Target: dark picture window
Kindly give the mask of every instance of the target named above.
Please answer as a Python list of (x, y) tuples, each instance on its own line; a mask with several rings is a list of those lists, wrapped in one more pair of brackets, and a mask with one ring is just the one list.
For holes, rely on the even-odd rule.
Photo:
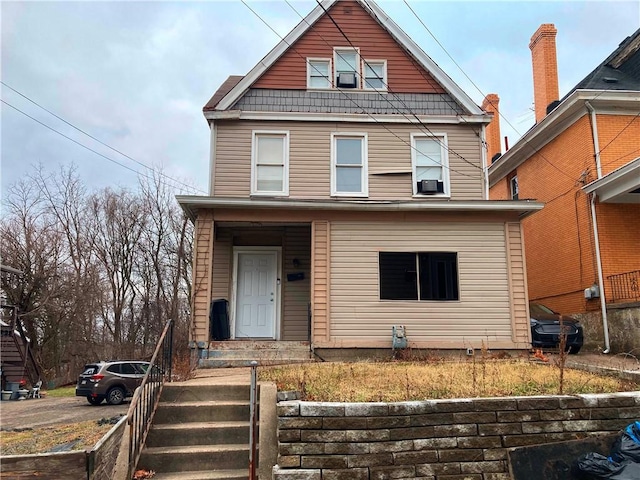
[(380, 300), (429, 300), (450, 301), (459, 299), (459, 294), (457, 268), (457, 253), (440, 252), (407, 253), (391, 252), (379, 252)]

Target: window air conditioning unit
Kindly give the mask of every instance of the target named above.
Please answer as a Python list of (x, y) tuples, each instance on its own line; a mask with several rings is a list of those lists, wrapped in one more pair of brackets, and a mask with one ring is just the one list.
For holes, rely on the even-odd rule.
[(338, 74), (337, 83), (338, 88), (357, 88), (357, 81), (355, 72), (344, 72)]
[(418, 182), (417, 186), (418, 188), (418, 193), (427, 195), (440, 193), (444, 193), (443, 186), (443, 182), (436, 180), (423, 180)]

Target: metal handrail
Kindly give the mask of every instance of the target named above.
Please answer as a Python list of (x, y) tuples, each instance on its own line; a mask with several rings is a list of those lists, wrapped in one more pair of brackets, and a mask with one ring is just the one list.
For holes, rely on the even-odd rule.
[(249, 480), (256, 480), (257, 450), (257, 371), (258, 362), (254, 360), (251, 364), (250, 407), (250, 421), (249, 426), (250, 432), (249, 467)]
[(127, 413), (127, 422), (129, 426), (129, 451), (128, 478), (131, 478), (137, 465), (159, 401), (165, 379), (170, 382), (172, 371), (172, 356), (173, 320), (169, 319), (166, 324), (157, 344), (149, 366), (143, 378), (141, 385), (136, 389)]

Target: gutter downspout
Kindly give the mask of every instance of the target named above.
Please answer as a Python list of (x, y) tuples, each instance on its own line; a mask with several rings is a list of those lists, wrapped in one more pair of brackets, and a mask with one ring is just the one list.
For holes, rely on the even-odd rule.
[(483, 177), (484, 195), (484, 199), (489, 201), (489, 180), (487, 160), (487, 148), (488, 148), (486, 140), (486, 125), (482, 124), (480, 135), (481, 145), (481, 156)]
[(595, 158), (597, 174), (598, 179), (602, 178), (602, 172), (600, 154), (598, 135), (597, 127), (596, 114), (595, 110), (589, 102), (585, 100), (585, 105), (590, 113), (591, 117), (591, 121), (593, 140), (594, 144)]
[[(590, 204), (593, 228), (594, 241), (598, 274), (598, 280), (600, 287), (600, 298), (604, 336), (605, 350), (601, 353), (608, 354), (610, 351), (610, 344), (608, 326), (608, 322), (602, 264), (601, 257), (596, 212), (595, 205), (596, 193), (592, 192)], [(584, 102), (586, 107), (590, 113), (596, 165), (597, 175), (598, 179), (602, 178), (601, 162), (595, 109), (588, 102)]]
[(210, 159), (209, 168), (208, 191), (209, 196), (214, 196), (214, 177), (215, 171), (216, 153), (217, 131), (217, 126), (215, 120), (209, 120), (210, 132), (210, 152), (209, 161)]

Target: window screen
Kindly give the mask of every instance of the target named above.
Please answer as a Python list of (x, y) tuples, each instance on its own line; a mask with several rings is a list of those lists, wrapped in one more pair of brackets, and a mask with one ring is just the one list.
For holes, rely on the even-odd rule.
[(379, 259), (380, 289), (380, 298), (388, 300), (418, 300), (417, 279), (416, 270), (417, 266), (415, 253), (379, 252)]

